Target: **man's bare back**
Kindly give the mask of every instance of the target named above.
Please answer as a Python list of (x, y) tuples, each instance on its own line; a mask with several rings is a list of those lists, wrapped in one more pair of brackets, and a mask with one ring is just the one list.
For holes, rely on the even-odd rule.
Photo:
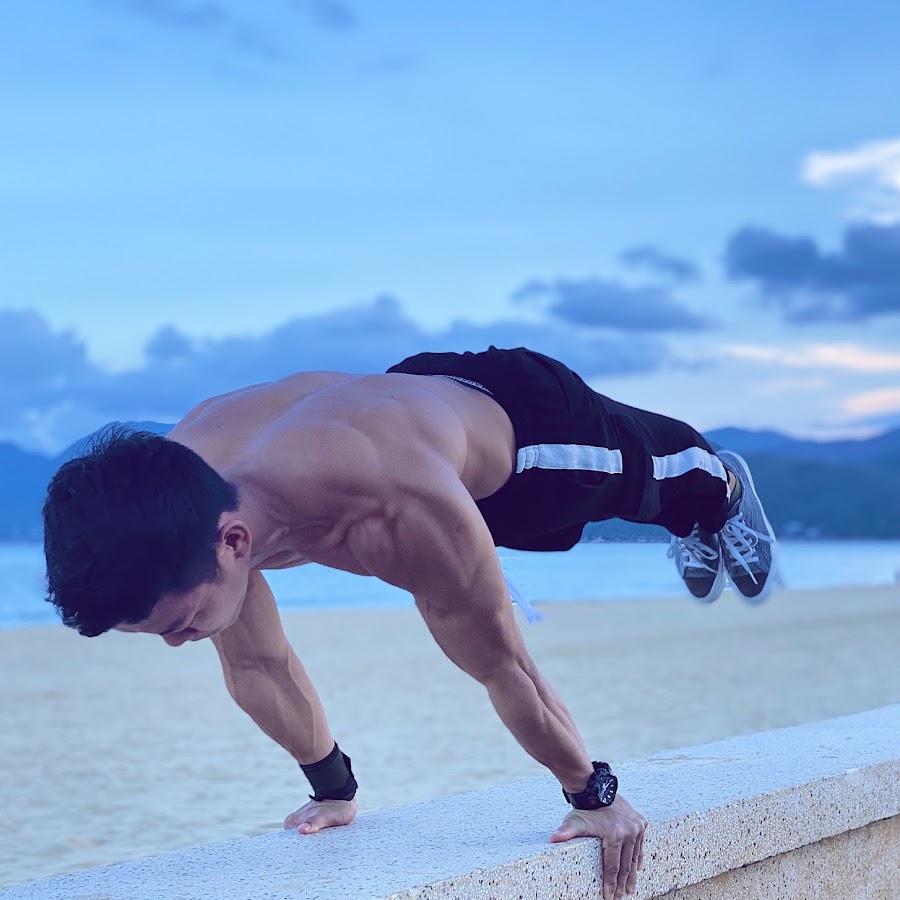
[[(224, 477), (239, 487), (250, 485), (261, 502), (256, 505), (254, 569), (285, 568), (313, 561), (359, 574), (370, 575), (346, 546), (347, 504), (336, 502), (341, 492), (334, 485), (334, 458), (344, 449), (363, 446), (368, 457), (366, 467), (355, 465), (352, 454), (346, 455), (347, 483), (360, 492), (360, 473), (386, 473), (403, 483), (429, 458), (440, 457), (450, 465), (469, 494), (477, 500), (495, 493), (514, 472), (516, 451), (512, 422), (500, 405), (486, 395), (448, 378), (395, 374), (362, 376), (336, 372), (299, 373), (275, 382), (255, 385), (207, 400), (188, 413), (167, 437), (193, 449)], [(304, 482), (304, 490), (285, 495), (280, 488), (286, 469)], [(380, 494), (384, 486), (372, 484), (370, 489)], [(307, 503), (290, 502), (301, 495)]]

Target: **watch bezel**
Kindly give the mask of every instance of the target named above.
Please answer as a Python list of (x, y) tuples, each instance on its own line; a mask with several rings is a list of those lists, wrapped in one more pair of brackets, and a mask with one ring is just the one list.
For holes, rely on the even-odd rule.
[[(575, 808), (585, 810), (595, 810), (611, 806), (617, 796), (618, 786), (618, 779), (612, 772), (609, 765), (603, 762), (593, 761), (594, 770), (588, 780), (586, 787), (583, 791), (571, 794), (563, 790), (564, 797)], [(612, 796), (608, 799), (604, 799), (612, 790)]]

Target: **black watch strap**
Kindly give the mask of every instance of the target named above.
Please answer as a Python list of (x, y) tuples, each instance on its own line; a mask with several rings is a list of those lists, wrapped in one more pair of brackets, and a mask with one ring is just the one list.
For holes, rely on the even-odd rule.
[(565, 798), (575, 809), (592, 810), (610, 806), (615, 799), (618, 787), (618, 778), (612, 773), (608, 763), (593, 761), (592, 765), (594, 770), (588, 780), (587, 785), (583, 791), (576, 793), (568, 793), (563, 788), (563, 794)]

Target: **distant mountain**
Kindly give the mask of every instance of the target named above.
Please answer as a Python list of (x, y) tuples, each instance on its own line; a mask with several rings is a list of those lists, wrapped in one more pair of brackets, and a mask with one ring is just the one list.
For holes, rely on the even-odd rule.
[(0, 443), (0, 540), (42, 540), (40, 511), (47, 485), (57, 465), (52, 459), (23, 451), (9, 443)]
[[(900, 538), (900, 428), (867, 440), (848, 440), (824, 442), (797, 440), (776, 432), (726, 428), (712, 431), (706, 436), (715, 447), (731, 449), (742, 454), (748, 461), (771, 523), (780, 536), (800, 538)], [(60, 464), (83, 452), (90, 438), (83, 438), (53, 458), (25, 452), (9, 443), (0, 443), (0, 540), (41, 540), (41, 508), (49, 480)], [(653, 541), (668, 539), (668, 533), (660, 528), (613, 520), (587, 525), (584, 540)], [(173, 426), (154, 422), (127, 423), (132, 427), (165, 435)]]
[(748, 454), (746, 458), (769, 519), (777, 534), (783, 537), (900, 538), (900, 456), (892, 462), (887, 457), (868, 462), (843, 463), (761, 454)]
[[(773, 528), (779, 536), (798, 538), (900, 538), (900, 428), (869, 439), (820, 442), (795, 439), (777, 432), (724, 428), (711, 431), (705, 436), (716, 449), (731, 449), (745, 457)], [(660, 528), (611, 520), (607, 522), (588, 524), (584, 534), (584, 540), (668, 540), (668, 533)]]
[(772, 452), (791, 444), (798, 443), (789, 437), (778, 432), (762, 430), (758, 431), (729, 427), (708, 432), (705, 436), (715, 449), (728, 449), (743, 455), (748, 454)]
[(776, 432), (764, 431), (744, 431), (734, 427), (710, 431), (705, 437), (718, 449), (729, 449), (744, 455), (758, 455), (775, 456), (788, 459), (817, 461), (838, 464), (866, 463), (887, 460), (900, 461), (900, 429), (894, 429), (876, 437), (865, 439), (829, 441), (796, 440)]

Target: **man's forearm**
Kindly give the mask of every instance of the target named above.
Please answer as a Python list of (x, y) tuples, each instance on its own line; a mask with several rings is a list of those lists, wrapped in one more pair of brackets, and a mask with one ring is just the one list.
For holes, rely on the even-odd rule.
[(582, 739), (568, 710), (555, 692), (532, 664), (527, 668), (512, 666), (493, 676), (486, 684), (490, 698), (501, 719), (526, 752), (549, 769), (569, 792), (582, 791), (593, 769)]
[(315, 689), (296, 655), (292, 651), (282, 658), (260, 658), (239, 667), (231, 665), (224, 667), (226, 684), (232, 697), (266, 734), (282, 746), (301, 764), (309, 764), (321, 760), (331, 752), (334, 743), (321, 702)]

